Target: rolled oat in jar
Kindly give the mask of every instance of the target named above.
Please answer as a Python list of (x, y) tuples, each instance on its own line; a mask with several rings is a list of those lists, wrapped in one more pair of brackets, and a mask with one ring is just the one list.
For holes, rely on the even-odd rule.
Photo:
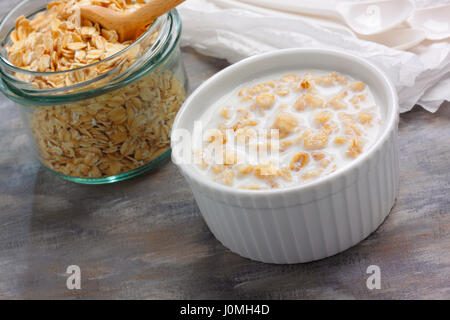
[[(184, 67), (180, 58), (179, 40), (181, 24), (178, 14), (173, 10), (157, 19), (151, 27), (136, 41), (119, 42), (117, 33), (81, 18), (79, 6), (93, 4), (124, 12), (138, 8), (145, 1), (89, 0), (65, 0), (50, 2), (38, 0), (25, 4), (19, 4), (6, 18), (0, 27), (2, 31), (15, 20), (14, 29), (3, 42), (7, 45), (2, 48), (0, 64), (2, 72), (0, 90), (18, 104), (40, 161), (49, 169), (68, 180), (84, 183), (105, 183), (123, 180), (151, 169), (169, 157), (170, 151), (169, 133), (175, 116), (185, 99), (187, 82)], [(24, 17), (29, 11), (30, 5), (34, 6), (35, 14)]]

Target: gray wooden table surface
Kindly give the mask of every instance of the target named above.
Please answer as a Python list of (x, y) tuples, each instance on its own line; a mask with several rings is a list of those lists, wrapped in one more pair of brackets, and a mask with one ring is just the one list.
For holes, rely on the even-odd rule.
[[(272, 265), (254, 262), (231, 253), (215, 239), (200, 216), (199, 210), (187, 185), (173, 164), (169, 163), (155, 172), (113, 185), (95, 186), (79, 185), (64, 181), (42, 168), (31, 154), (16, 106), (0, 95), (0, 299), (34, 298), (51, 299), (181, 299), (256, 299), (351, 299), (450, 298), (450, 104), (444, 106), (434, 115), (418, 108), (401, 116), (399, 135), (401, 162), (400, 190), (397, 202), (389, 216), (377, 231), (360, 244), (339, 255), (312, 263), (296, 265)], [(228, 64), (224, 61), (203, 57), (186, 48), (183, 56), (193, 88)], [(368, 290), (366, 286), (366, 268), (373, 264), (381, 267), (381, 290)], [(66, 286), (66, 267), (77, 264), (81, 269), (81, 290), (68, 290)], [(2, 13), (7, 3), (1, 0), (0, 7)]]

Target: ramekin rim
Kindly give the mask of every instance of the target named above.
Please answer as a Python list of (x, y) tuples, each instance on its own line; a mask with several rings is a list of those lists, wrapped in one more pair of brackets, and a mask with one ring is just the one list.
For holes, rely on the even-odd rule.
[[(243, 66), (257, 61), (271, 58), (278, 55), (283, 55), (311, 53), (328, 54), (356, 60), (365, 65), (370, 69), (373, 75), (378, 77), (385, 86), (386, 91), (389, 103), (387, 112), (385, 129), (369, 150), (343, 168), (335, 172), (308, 183), (296, 186), (273, 189), (255, 190), (240, 189), (220, 184), (209, 179), (205, 176), (198, 174), (194, 174), (195, 170), (188, 170), (193, 168), (192, 164), (175, 163), (182, 172), (192, 180), (211, 189), (219, 192), (223, 195), (262, 197), (278, 195), (284, 195), (309, 191), (332, 182), (358, 169), (374, 155), (385, 144), (395, 127), (398, 120), (398, 100), (396, 91), (394, 86), (388, 77), (376, 66), (371, 62), (365, 59), (344, 51), (334, 49), (312, 48), (289, 48), (275, 50), (249, 57), (242, 60), (223, 69), (201, 84), (186, 100), (180, 109), (174, 121), (172, 128), (172, 132), (178, 127), (184, 114), (187, 110), (192, 100), (202, 91), (229, 74), (234, 72)], [(172, 152), (172, 160), (176, 158), (176, 154)]]

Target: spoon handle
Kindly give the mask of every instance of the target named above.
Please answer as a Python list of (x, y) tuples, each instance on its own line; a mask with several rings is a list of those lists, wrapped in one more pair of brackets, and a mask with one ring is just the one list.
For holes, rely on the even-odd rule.
[(156, 18), (160, 16), (174, 8), (186, 0), (152, 0), (147, 3), (142, 7), (134, 12), (132, 14), (133, 23), (143, 25), (149, 24), (153, 22)]

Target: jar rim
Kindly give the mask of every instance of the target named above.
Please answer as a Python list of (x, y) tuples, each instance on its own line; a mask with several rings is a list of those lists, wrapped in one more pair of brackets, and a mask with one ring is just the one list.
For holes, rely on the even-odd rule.
[[(166, 14), (157, 18), (150, 28), (149, 28), (137, 39), (128, 46), (112, 55), (94, 63), (79, 67), (66, 70), (46, 72), (33, 71), (21, 68), (14, 65), (0, 51), (0, 62), (12, 70), (17, 72), (21, 72), (25, 74), (35, 75), (50, 75), (63, 74), (81, 70), (95, 66), (107, 61), (111, 60), (120, 55), (131, 49), (141, 42), (145, 37), (153, 32), (160, 23), (167, 23), (166, 21), (162, 21), (162, 18), (166, 17)], [(32, 1), (33, 0), (23, 0), (12, 10), (4, 17), (0, 20), (0, 31), (4, 26), (4, 25), (11, 16), (15, 13), (14, 9), (19, 7), (25, 3)], [(43, 11), (46, 8), (42, 8), (29, 15), (30, 16), (34, 15), (39, 12)], [(12, 31), (11, 29), (7, 34), (7, 38)], [(5, 39), (1, 39), (0, 43), (3, 44)], [(161, 37), (161, 33), (157, 38)]]
[[(153, 25), (149, 28), (135, 41), (125, 48), (104, 59), (88, 65), (67, 70), (50, 72), (40, 72), (27, 70), (14, 66), (0, 51), (0, 90), (11, 99), (16, 102), (22, 103), (32, 99), (34, 105), (47, 105), (62, 104), (59, 100), (62, 96), (68, 98), (67, 102), (73, 102), (81, 100), (87, 97), (93, 97), (119, 88), (127, 83), (134, 81), (136, 77), (127, 82), (122, 81), (127, 79), (137, 71), (128, 69), (124, 72), (119, 73), (112, 83), (120, 83), (112, 86), (110, 82), (96, 88), (66, 93), (64, 91), (76, 90), (92, 84), (108, 76), (114, 69), (105, 72), (98, 75), (93, 78), (72, 85), (52, 88), (39, 88), (35, 87), (26, 90), (19, 88), (23, 85), (30, 85), (30, 82), (21, 80), (16, 77), (12, 77), (7, 73), (14, 72), (32, 76), (49, 76), (69, 74), (97, 66), (114, 59), (125, 54), (134, 48), (159, 28), (160, 31), (156, 40), (147, 51), (132, 64), (137, 65), (136, 69), (140, 69), (146, 67), (148, 69), (157, 67), (163, 62), (165, 57), (169, 55), (178, 44), (181, 32), (181, 20), (175, 8), (167, 13), (157, 18)], [(10, 11), (0, 22), (0, 30), (5, 27), (6, 23), (19, 7), (33, 0), (23, 0)], [(11, 28), (0, 41), (1, 45), (4, 46), (11, 33), (15, 29)], [(45, 9), (45, 6), (28, 15), (28, 17), (33, 15)], [(170, 36), (175, 32), (175, 37)]]

